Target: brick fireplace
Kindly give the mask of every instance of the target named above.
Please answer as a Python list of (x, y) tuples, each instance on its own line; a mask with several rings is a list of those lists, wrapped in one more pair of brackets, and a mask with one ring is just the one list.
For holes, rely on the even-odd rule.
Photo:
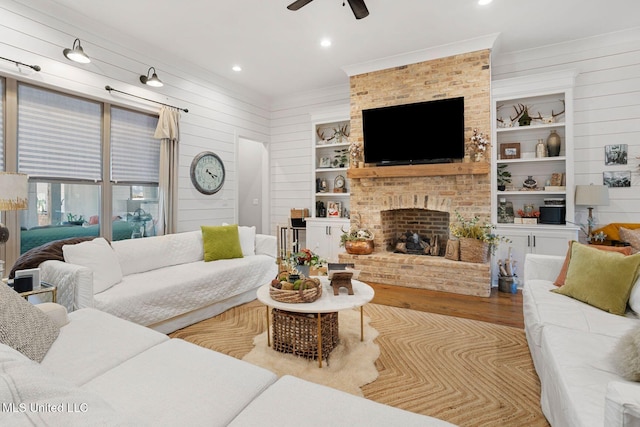
[[(435, 233), (442, 237), (441, 250), (443, 255), (448, 237), (449, 223), (454, 220), (456, 211), (466, 217), (479, 216), (488, 220), (490, 216), (490, 180), (489, 165), (453, 163), (445, 165), (367, 167), (349, 170), (351, 219), (359, 218), (362, 225), (374, 233), (375, 251), (369, 255), (340, 254), (340, 262), (353, 262), (361, 271), (360, 278), (364, 281), (488, 297), (491, 289), (490, 264), (477, 264), (449, 260), (442, 257), (393, 253), (390, 248), (397, 232), (406, 232), (405, 227), (430, 235)], [(362, 109), (460, 96), (465, 96), (465, 140), (468, 142), (475, 127), (485, 134), (490, 134), (490, 50), (483, 50), (359, 75), (351, 76), (351, 141), (362, 141)], [(424, 129), (428, 133), (438, 138), (428, 138), (428, 143), (446, 143), (446, 129)], [(394, 148), (391, 140), (389, 150)]]

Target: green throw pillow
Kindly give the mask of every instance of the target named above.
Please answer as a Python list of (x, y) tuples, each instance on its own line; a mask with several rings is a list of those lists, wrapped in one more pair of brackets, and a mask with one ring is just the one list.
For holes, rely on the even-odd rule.
[(551, 291), (568, 296), (614, 314), (624, 315), (632, 287), (637, 277), (640, 264), (640, 254), (626, 256), (621, 253), (600, 251), (586, 245), (574, 244), (571, 249), (571, 258), (564, 286)]
[(205, 262), (223, 259), (242, 258), (243, 256), (237, 225), (229, 225), (225, 226), (201, 226), (202, 232), (204, 251), (204, 260)]

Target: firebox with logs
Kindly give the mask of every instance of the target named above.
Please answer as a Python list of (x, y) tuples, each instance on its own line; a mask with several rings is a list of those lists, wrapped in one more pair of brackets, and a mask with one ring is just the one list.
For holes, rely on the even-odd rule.
[(399, 236), (396, 242), (394, 252), (397, 253), (423, 255), (439, 256), (439, 251), (440, 247), (439, 242), (438, 235), (434, 234), (431, 237), (421, 236), (417, 233), (412, 231), (407, 231)]

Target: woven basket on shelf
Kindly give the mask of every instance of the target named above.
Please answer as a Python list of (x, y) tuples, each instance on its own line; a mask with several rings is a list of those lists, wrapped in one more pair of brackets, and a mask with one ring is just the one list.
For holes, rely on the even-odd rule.
[(460, 261), (475, 263), (484, 263), (488, 262), (489, 248), (489, 244), (478, 239), (461, 237), (459, 238), (460, 244)]
[(308, 289), (292, 290), (286, 290), (278, 289), (270, 285), (270, 297), (277, 301), (287, 303), (310, 303), (316, 301), (322, 295), (322, 287), (319, 280), (309, 279), (303, 279), (303, 281), (301, 288), (312, 284), (312, 287)]

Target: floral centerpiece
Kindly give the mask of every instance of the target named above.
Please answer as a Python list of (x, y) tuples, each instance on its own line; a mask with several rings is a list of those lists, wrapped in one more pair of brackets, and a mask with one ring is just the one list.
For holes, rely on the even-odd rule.
[(476, 161), (481, 161), (484, 157), (487, 152), (490, 145), (489, 140), (485, 137), (483, 133), (479, 132), (478, 129), (474, 129), (470, 142), (467, 146), (467, 152), (466, 154)]
[(301, 251), (292, 253), (289, 257), (287, 261), (290, 270), (296, 270), (307, 277), (310, 275), (313, 269), (317, 276), (317, 270), (326, 265), (326, 261), (317, 254), (316, 254), (309, 249), (302, 249)]
[[(487, 263), (489, 253), (494, 254), (499, 243), (503, 241), (508, 242), (510, 241), (504, 237), (498, 235), (493, 232), (495, 226), (488, 223), (481, 223), (479, 217), (475, 216), (470, 219), (465, 219), (460, 213), (456, 211), (456, 222), (452, 222), (450, 225), (451, 234), (460, 240), (460, 258), (462, 261)], [(465, 254), (465, 250), (470, 251)]]

